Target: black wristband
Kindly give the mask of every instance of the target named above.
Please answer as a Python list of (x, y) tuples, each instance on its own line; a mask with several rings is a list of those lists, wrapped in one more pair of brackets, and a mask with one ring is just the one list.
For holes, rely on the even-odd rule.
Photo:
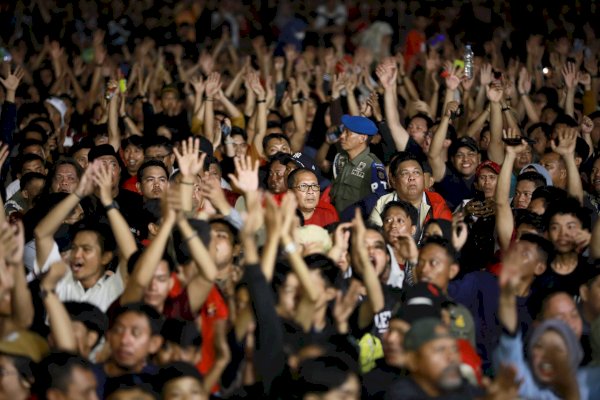
[(104, 207), (106, 211), (107, 212), (113, 209), (119, 210), (119, 207), (116, 201), (113, 200), (111, 203), (105, 206)]
[(261, 99), (263, 100), (256, 100), (256, 102), (257, 104), (262, 103), (266, 103), (266, 99)]

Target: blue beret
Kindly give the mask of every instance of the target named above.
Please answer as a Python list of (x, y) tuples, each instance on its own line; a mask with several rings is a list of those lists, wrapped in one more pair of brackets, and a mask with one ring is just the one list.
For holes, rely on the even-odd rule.
[(353, 132), (358, 134), (362, 134), (366, 135), (371, 136), (375, 135), (378, 131), (377, 127), (374, 122), (367, 118), (366, 117), (358, 116), (343, 115), (341, 120), (344, 127)]

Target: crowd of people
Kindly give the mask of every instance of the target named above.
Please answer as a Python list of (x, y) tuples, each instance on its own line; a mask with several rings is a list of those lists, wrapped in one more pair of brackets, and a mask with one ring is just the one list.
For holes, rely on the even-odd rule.
[(0, 398), (12, 399), (342, 399), (600, 399), (600, 193), (599, 30), (594, 24), (595, 3), (547, 4), (543, 9), (513, 1), (289, 1), (17, 0), (0, 7), (0, 104), (0, 157), (3, 211), (0, 215)]

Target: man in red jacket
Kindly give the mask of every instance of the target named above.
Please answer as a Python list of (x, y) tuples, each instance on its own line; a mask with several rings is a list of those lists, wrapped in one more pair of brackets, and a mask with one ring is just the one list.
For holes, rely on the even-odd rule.
[(422, 165), (414, 155), (408, 152), (400, 152), (391, 162), (389, 167), (390, 183), (395, 191), (379, 198), (369, 218), (371, 222), (379, 226), (382, 225), (381, 213), (388, 202), (402, 200), (411, 203), (419, 212), (419, 218), (417, 226), (417, 233), (416, 238), (420, 238), (424, 224), (430, 219), (441, 219), (452, 220), (452, 214), (444, 199), (438, 193), (425, 191), (424, 176)]

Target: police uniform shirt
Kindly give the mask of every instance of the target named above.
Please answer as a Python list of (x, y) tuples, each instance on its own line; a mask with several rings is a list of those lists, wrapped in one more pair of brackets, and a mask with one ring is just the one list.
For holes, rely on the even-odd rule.
[(385, 194), (387, 187), (387, 179), (384, 167), (380, 160), (367, 148), (351, 161), (346, 152), (342, 152), (337, 155), (334, 161), (334, 179), (331, 193), (334, 206), (340, 213), (349, 206), (372, 193), (376, 193)]

